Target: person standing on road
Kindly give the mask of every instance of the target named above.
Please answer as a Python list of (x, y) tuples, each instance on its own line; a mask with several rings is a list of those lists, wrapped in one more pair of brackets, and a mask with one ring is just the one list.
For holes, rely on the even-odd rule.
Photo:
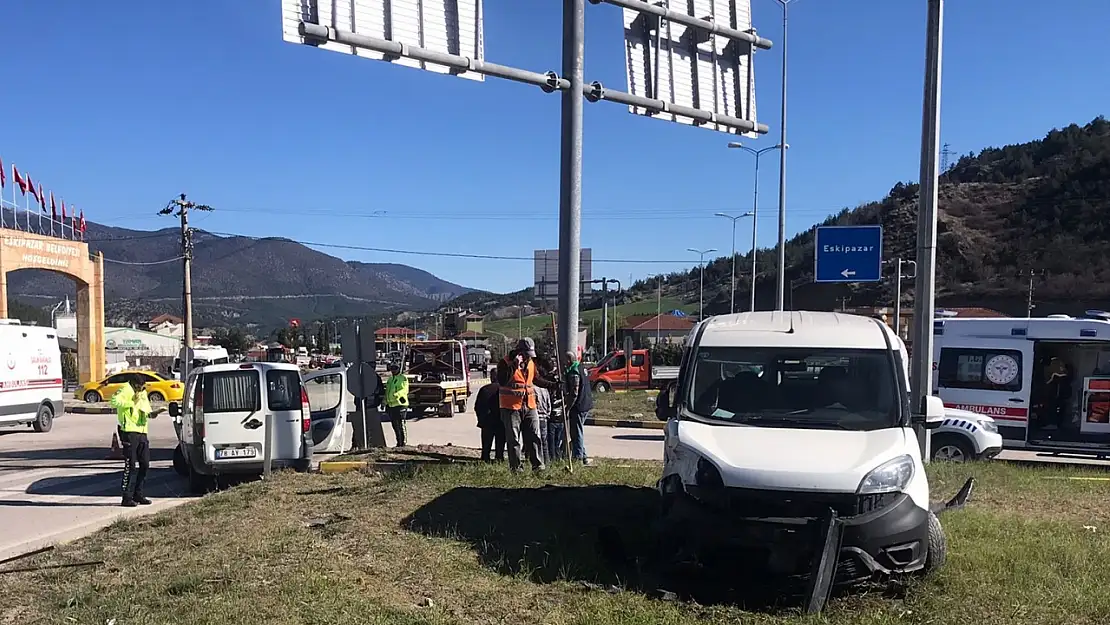
[(475, 410), (477, 417), (477, 424), (481, 431), (481, 461), (486, 462), (491, 462), (491, 452), (495, 452), (495, 460), (499, 463), (504, 461), (505, 447), (505, 433), (504, 424), (501, 418), (499, 400), (499, 385), (494, 381), (480, 387), (475, 399)]
[(587, 455), (584, 439), (584, 425), (593, 407), (593, 399), (588, 377), (588, 371), (582, 366), (575, 353), (568, 351), (565, 356), (569, 364), (564, 374), (565, 390), (565, 399), (564, 410), (568, 411), (572, 458), (581, 462), (586, 466), (590, 466), (591, 462)]
[(112, 396), (109, 403), (117, 412), (117, 426), (125, 461), (122, 479), (122, 506), (127, 507), (134, 507), (138, 505), (148, 505), (152, 503), (143, 493), (144, 482), (149, 469), (150, 459), (148, 432), (148, 419), (154, 417), (143, 381), (137, 376), (129, 378), (129, 382)]
[(540, 438), (535, 390), (537, 386), (548, 388), (554, 387), (555, 383), (540, 377), (537, 367), (534, 341), (530, 338), (522, 338), (517, 344), (515, 350), (498, 363), (497, 376), (499, 387), (499, 405), (505, 429), (510, 470), (515, 473), (522, 471), (522, 451), (526, 454), (535, 473), (545, 469)]
[(548, 427), (549, 421), (552, 411), (552, 393), (545, 388), (541, 387), (535, 388), (536, 400), (536, 407), (540, 445), (540, 455), (544, 459), (545, 463), (551, 460), (550, 451), (548, 445)]
[(409, 404), (409, 383), (407, 377), (401, 374), (399, 365), (394, 364), (390, 366), (391, 375), (386, 384), (385, 398), (386, 408), (395, 436), (397, 447), (405, 447), (407, 442), (407, 428), (405, 420)]

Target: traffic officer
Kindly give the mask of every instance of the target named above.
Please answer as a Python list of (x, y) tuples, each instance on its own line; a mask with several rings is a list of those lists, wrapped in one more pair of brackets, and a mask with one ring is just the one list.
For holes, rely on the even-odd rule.
[(545, 467), (540, 436), (535, 386), (551, 389), (556, 387), (556, 383), (542, 378), (537, 369), (535, 345), (531, 338), (521, 338), (515, 350), (498, 363), (499, 404), (505, 428), (506, 443), (511, 471), (515, 473), (522, 471), (522, 451), (526, 454), (534, 472), (543, 471)]
[(407, 428), (405, 419), (409, 404), (409, 383), (407, 377), (401, 374), (399, 365), (393, 363), (390, 367), (391, 376), (386, 383), (385, 397), (386, 411), (392, 425), (396, 440), (396, 447), (405, 447), (407, 440)]
[(122, 506), (127, 507), (134, 507), (138, 505), (148, 505), (152, 503), (143, 493), (143, 486), (149, 469), (150, 459), (148, 432), (148, 419), (154, 417), (144, 384), (138, 376), (130, 377), (129, 382), (113, 395), (109, 403), (117, 412), (117, 421), (119, 437), (122, 445), (125, 462), (122, 480)]

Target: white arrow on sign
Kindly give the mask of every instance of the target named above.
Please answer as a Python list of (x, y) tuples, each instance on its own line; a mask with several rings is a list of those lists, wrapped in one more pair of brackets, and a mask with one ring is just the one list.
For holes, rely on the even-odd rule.
[(846, 269), (841, 272), (841, 274), (844, 278), (848, 278), (853, 276), (857, 273), (853, 270)]

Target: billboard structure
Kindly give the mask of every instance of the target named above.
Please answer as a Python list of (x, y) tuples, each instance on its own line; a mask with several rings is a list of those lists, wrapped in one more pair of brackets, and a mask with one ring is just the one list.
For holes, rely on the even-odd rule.
[[(627, 8), (623, 11), (627, 85), (631, 94), (653, 99), (662, 99), (692, 108), (752, 121), (756, 120), (754, 69), (753, 61), (755, 46), (750, 42), (733, 39), (666, 18), (669, 12), (672, 16), (706, 16), (712, 22), (737, 31), (752, 32), (750, 0), (663, 0), (655, 4), (656, 12), (652, 13)], [(734, 132), (752, 137), (758, 136), (755, 132), (739, 132), (717, 122), (700, 122), (669, 110), (653, 110), (633, 105), (628, 108), (632, 113), (679, 123), (694, 124), (717, 131)], [(673, 6), (681, 12), (670, 11)], [(687, 12), (692, 7), (694, 15)]]
[[(611, 89), (596, 81), (587, 83), (584, 76), (586, 0), (562, 0), (562, 71), (539, 72), (486, 62), (482, 34), (482, 0), (281, 0), (284, 39), (293, 43), (468, 77), (491, 76), (538, 87), (546, 93), (559, 93), (561, 100), (559, 247), (565, 265), (558, 276), (559, 350), (576, 350), (580, 285), (586, 279), (570, 259), (580, 256), (582, 187), (583, 102), (610, 101), (654, 117), (702, 125), (719, 131), (740, 134), (768, 132), (768, 127), (755, 121), (751, 85), (751, 47), (770, 49), (773, 42), (757, 35), (751, 25), (748, 0), (592, 0), (648, 16), (647, 29), (654, 34), (655, 44), (641, 42), (639, 51), (627, 58), (650, 56), (652, 49), (667, 49), (670, 92), (665, 97), (655, 68), (652, 81), (630, 79), (632, 93)], [(687, 91), (677, 88), (683, 71), (690, 73)], [(697, 58), (697, 62), (681, 63), (683, 55)], [(661, 55), (652, 56), (653, 67), (659, 66)], [(333, 90), (320, 90), (324, 97), (334, 97)], [(666, 44), (661, 43), (664, 30), (668, 32)], [(646, 85), (652, 85), (649, 97)]]
[(307, 0), (282, 0), (282, 19), (283, 41), (311, 45), (323, 49), (440, 73), (451, 74), (478, 81), (484, 80), (483, 74), (337, 42), (319, 42), (300, 33), (301, 22), (324, 25), (351, 33), (423, 48), (438, 53), (464, 56), (481, 61), (484, 57), (482, 0)]
[[(559, 267), (559, 250), (534, 250), (534, 298), (545, 301), (558, 299)], [(579, 255), (580, 263), (580, 282), (584, 291), (592, 288), (589, 284), (592, 280), (592, 248), (582, 248)]]

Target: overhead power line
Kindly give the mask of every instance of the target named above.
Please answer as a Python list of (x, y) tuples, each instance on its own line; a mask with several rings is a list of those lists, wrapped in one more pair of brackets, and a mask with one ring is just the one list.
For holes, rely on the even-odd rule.
[[(221, 232), (210, 232), (216, 235), (226, 237), (236, 237), (259, 241), (267, 240), (294, 243), (310, 247), (337, 249), (433, 257), (462, 258), (486, 260), (500, 260), (533, 262), (535, 257), (441, 252), (405, 250), (399, 249), (304, 241), (299, 241), (282, 237), (261, 237)], [(658, 259), (616, 259), (594, 258), (591, 262), (598, 263), (676, 264), (689, 264), (690, 260)]]
[(160, 265), (178, 262), (184, 259), (184, 256), (178, 256), (173, 258), (156, 261), (144, 262), (139, 262), (125, 261), (108, 258), (103, 259), (105, 262), (122, 265), (135, 266), (151, 266)]

